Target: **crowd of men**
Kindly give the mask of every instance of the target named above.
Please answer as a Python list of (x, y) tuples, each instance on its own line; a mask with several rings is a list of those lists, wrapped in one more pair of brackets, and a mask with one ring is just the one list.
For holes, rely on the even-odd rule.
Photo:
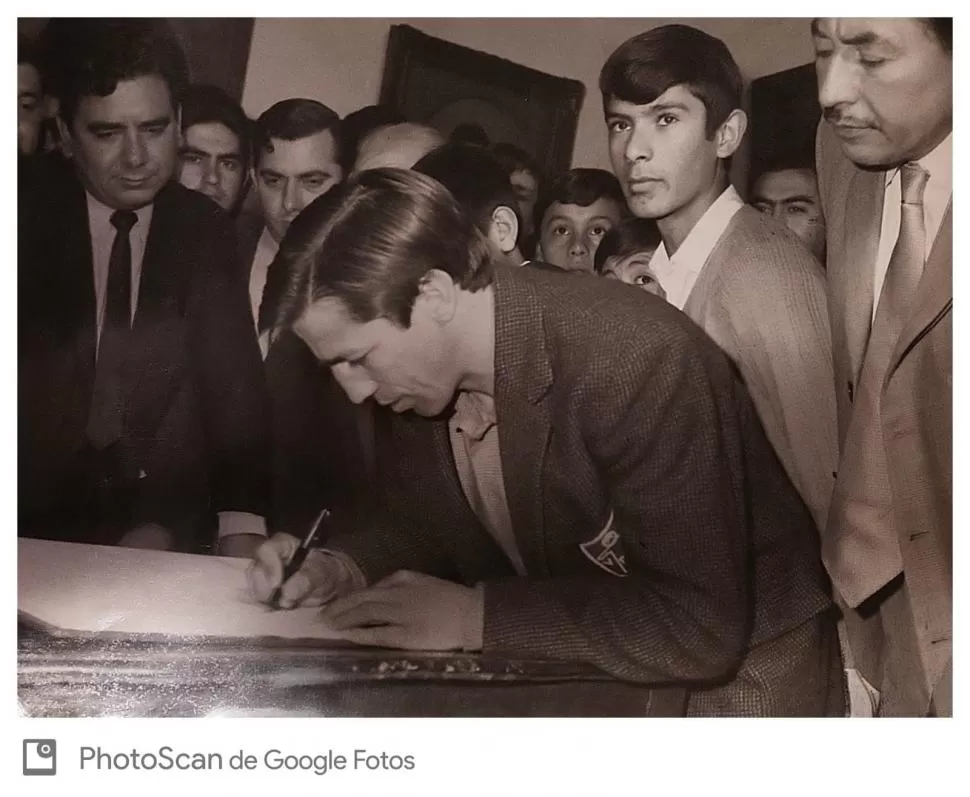
[[(815, 162), (791, 163), (756, 176), (749, 206), (729, 181), (730, 162), (746, 136), (742, 73), (724, 43), (692, 26), (666, 25), (635, 35), (609, 55), (598, 78), (612, 172), (584, 167), (546, 176), (526, 151), (459, 129), (450, 139), (383, 106), (366, 106), (342, 119), (321, 101), (282, 99), (252, 121), (224, 90), (191, 83), (176, 35), (158, 20), (55, 19), (35, 46), (22, 41), (19, 56), (19, 534), (70, 541), (249, 557), (252, 591), (266, 602), (281, 588), (280, 606), (323, 604), (322, 618), (354, 642), (400, 648), (508, 652), (582, 661), (649, 688), (687, 688), (687, 713), (706, 716), (949, 715), (952, 711), (951, 239), (952, 151), (952, 19), (814, 20), (812, 26), (821, 110)], [(283, 582), (283, 566), (324, 506), (334, 519), (300, 571)]]

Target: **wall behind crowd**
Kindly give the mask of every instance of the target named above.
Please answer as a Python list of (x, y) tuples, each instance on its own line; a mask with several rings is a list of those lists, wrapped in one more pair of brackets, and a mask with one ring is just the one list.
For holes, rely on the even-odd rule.
[[(726, 42), (748, 80), (812, 61), (813, 53), (808, 19), (522, 19), (395, 19), (322, 20), (290, 19), (256, 19), (243, 95), (243, 106), (250, 115), (257, 114), (279, 99), (299, 95), (324, 101), (342, 115), (378, 100), (389, 26), (406, 23), (439, 38), (496, 55), (554, 75), (582, 80), (588, 90), (579, 121), (573, 160), (574, 165), (609, 168), (600, 97), (597, 87), (599, 71), (609, 54), (627, 38), (657, 25), (682, 22), (702, 29)], [(743, 169), (744, 159), (739, 159), (738, 166)]]

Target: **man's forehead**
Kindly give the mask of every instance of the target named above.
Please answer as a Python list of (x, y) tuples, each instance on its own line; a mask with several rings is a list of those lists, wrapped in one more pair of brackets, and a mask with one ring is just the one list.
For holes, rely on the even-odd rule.
[(623, 100), (613, 95), (609, 95), (606, 105), (607, 114), (611, 113), (629, 115), (633, 115), (649, 113), (661, 108), (665, 108), (674, 105), (684, 106), (688, 109), (699, 107), (703, 109), (703, 102), (695, 96), (686, 84), (677, 84), (668, 88), (650, 103), (640, 104)]
[(607, 197), (600, 197), (594, 202), (586, 206), (570, 203), (553, 202), (545, 213), (547, 223), (557, 218), (571, 221), (586, 222), (593, 219), (600, 218), (612, 220), (618, 220), (622, 213), (620, 206), (616, 201)]
[(316, 170), (331, 170), (337, 163), (337, 145), (332, 131), (326, 130), (295, 140), (287, 140), (271, 137), (269, 142), (272, 149), (264, 148), (260, 160), (260, 167), (282, 172), (303, 173)]
[(884, 42), (891, 44), (900, 44), (923, 26), (918, 20), (907, 18), (817, 18), (812, 21), (812, 34), (851, 44), (863, 44)]
[(94, 94), (81, 95), (78, 106), (78, 113), (95, 122), (134, 121), (157, 118), (161, 116), (173, 116), (175, 111), (168, 85), (161, 76), (147, 75), (119, 81), (112, 93), (103, 96)]
[(32, 93), (39, 94), (41, 89), (41, 81), (39, 71), (33, 64), (25, 63), (20, 63), (18, 66), (18, 93)]
[(808, 169), (785, 169), (766, 173), (759, 178), (754, 193), (756, 198), (779, 200), (794, 196), (817, 196), (817, 184), (814, 172)]
[(185, 132), (185, 138), (187, 146), (212, 154), (221, 155), (241, 155), (242, 145), (238, 136), (226, 126), (218, 122), (201, 122), (188, 127)]

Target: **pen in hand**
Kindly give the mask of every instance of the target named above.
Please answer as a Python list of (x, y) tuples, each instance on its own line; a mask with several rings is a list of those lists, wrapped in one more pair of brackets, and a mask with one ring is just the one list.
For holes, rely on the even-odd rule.
[(323, 509), (317, 517), (310, 530), (284, 567), (283, 575), (280, 584), (273, 593), (270, 599), (270, 604), (278, 609), (283, 587), (290, 578), (297, 573), (302, 566), (317, 535), (325, 519), (329, 518), (331, 514), (328, 509)]

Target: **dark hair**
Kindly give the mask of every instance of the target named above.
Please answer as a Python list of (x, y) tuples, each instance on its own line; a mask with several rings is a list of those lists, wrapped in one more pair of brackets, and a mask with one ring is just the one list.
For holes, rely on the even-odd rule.
[(201, 84), (195, 84), (188, 87), (183, 97), (182, 105), (181, 124), (183, 133), (196, 124), (217, 123), (229, 129), (239, 140), (244, 169), (248, 167), (251, 151), (251, 122), (239, 104), (222, 89), (216, 86)]
[(296, 141), (326, 131), (332, 131), (339, 154), (340, 148), (340, 119), (337, 113), (322, 103), (311, 99), (293, 98), (278, 102), (261, 114), (253, 125), (253, 162), (258, 167), (263, 152), (273, 153), (272, 138), (287, 141)]
[(48, 22), (41, 36), (41, 48), (44, 61), (47, 65), (51, 93), (60, 100), (60, 114), (70, 127), (81, 98), (88, 96), (108, 97), (116, 90), (119, 82), (151, 75), (160, 77), (167, 84), (173, 108), (178, 108), (189, 81), (189, 70), (184, 52), (174, 31), (165, 21), (141, 18), (125, 19), (55, 18)]
[(594, 270), (600, 274), (607, 259), (613, 257), (624, 258), (637, 253), (654, 251), (660, 246), (661, 236), (655, 220), (635, 217), (628, 217), (611, 229), (602, 239), (594, 255)]
[(341, 123), (342, 152), (341, 157), (344, 173), (348, 174), (352, 171), (357, 155), (360, 142), (372, 131), (382, 127), (402, 123), (408, 121), (402, 112), (389, 105), (378, 104), (366, 106), (352, 112), (345, 117)]
[(599, 82), (605, 112), (610, 97), (639, 105), (649, 104), (673, 86), (683, 85), (704, 104), (706, 112), (706, 132), (709, 139), (731, 113), (742, 106), (743, 78), (736, 62), (722, 41), (693, 27), (682, 25), (666, 25), (649, 30), (628, 40), (613, 52), (601, 70)]
[(574, 168), (557, 176), (541, 188), (534, 210), (534, 222), (537, 230), (541, 229), (544, 216), (553, 203), (571, 204), (587, 207), (602, 198), (610, 199), (619, 204), (622, 214), (627, 214), (627, 204), (618, 180), (612, 173), (601, 169), (589, 168)]
[(487, 236), (492, 216), (497, 207), (506, 207), (515, 213), (517, 221), (521, 225), (516, 198), (506, 172), (486, 150), (473, 144), (452, 141), (441, 146), (424, 156), (412, 169), (433, 178), (446, 187), (475, 225)]
[(491, 142), (487, 133), (480, 125), (471, 123), (462, 123), (455, 127), (450, 136), (450, 140), (456, 142), (476, 145), (482, 147), (488, 147)]
[(948, 18), (925, 18), (922, 20), (935, 36), (947, 54), (952, 55), (952, 43), (953, 21), (952, 17)]
[(413, 305), (423, 280), (432, 268), (446, 272), (463, 289), (474, 292), (492, 283), (492, 259), (487, 241), (470, 222), (446, 188), (431, 178), (408, 169), (365, 169), (310, 203), (291, 224), (271, 267), (285, 274), (285, 288), (281, 291), (278, 306), (265, 311), (274, 327), (292, 326), (312, 303), (329, 296), (342, 302), (353, 320), (362, 323), (383, 317), (402, 327), (409, 327)]
[(816, 175), (816, 166), (814, 158), (810, 159), (794, 156), (785, 158), (773, 158), (766, 163), (760, 164), (757, 169), (752, 170), (749, 180), (749, 202), (759, 180), (768, 174), (785, 171), (806, 171)]
[(526, 171), (531, 173), (537, 182), (541, 183), (542, 171), (537, 161), (525, 150), (511, 143), (501, 142), (493, 145), (490, 149), (492, 155), (506, 171), (510, 177), (515, 171)]

